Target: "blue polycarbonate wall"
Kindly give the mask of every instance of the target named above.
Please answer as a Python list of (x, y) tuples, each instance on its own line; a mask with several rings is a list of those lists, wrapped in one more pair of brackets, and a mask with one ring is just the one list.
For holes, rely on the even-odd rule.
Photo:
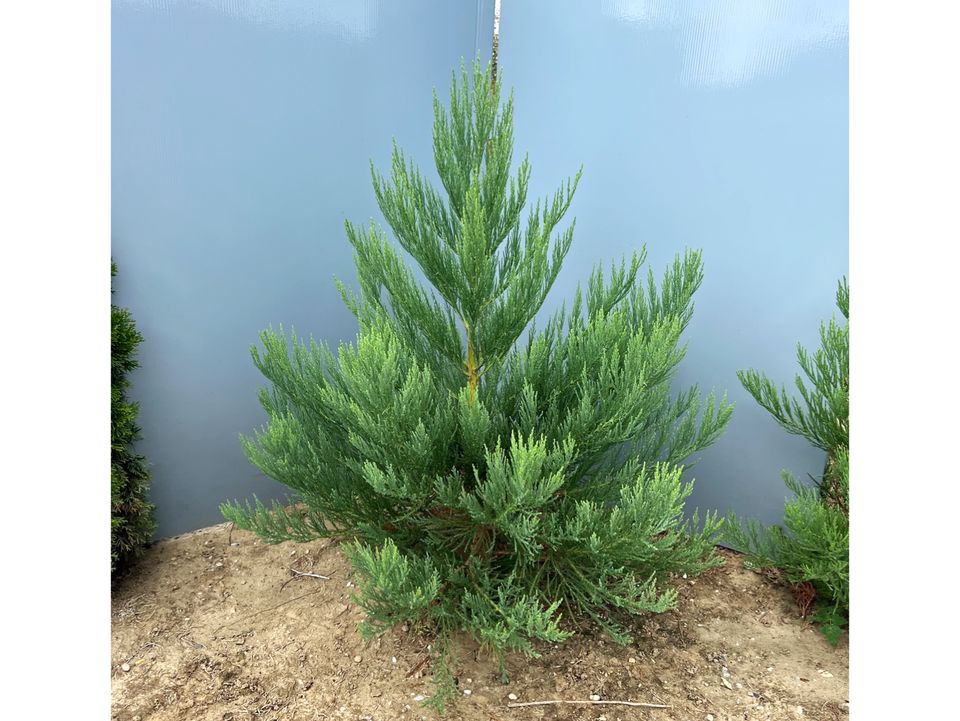
[[(345, 0), (307, 1), (114, 0), (112, 24), (113, 255), (119, 266), (114, 302), (130, 307), (145, 339), (132, 381), (144, 438), (138, 447), (151, 463), (160, 537), (220, 521), (217, 505), (226, 498), (283, 497), (284, 489), (247, 464), (237, 439), (265, 421), (256, 396), (262, 382), (248, 355), (262, 328), (282, 325), (333, 343), (354, 338), (356, 328), (332, 282), (355, 278), (342, 222), (380, 219), (369, 181), (369, 161), (386, 166), (394, 137), (424, 167), (431, 161), (432, 91), (447, 92), (451, 71), (463, 57), (489, 56), (493, 0)], [(585, 174), (570, 213), (578, 218), (575, 243), (548, 306), (558, 305), (598, 260), (608, 261), (644, 243), (657, 273), (684, 246), (703, 248), (706, 269), (679, 382), (724, 390), (738, 403), (726, 436), (696, 464), (694, 504), (780, 520), (785, 492), (778, 471), (819, 474), (823, 455), (781, 431), (740, 388), (735, 370), (752, 366), (791, 382), (797, 341), (815, 346), (820, 320), (831, 315), (834, 285), (847, 266), (847, 15), (845, 2), (599, 2), (503, 0), (499, 62), (504, 84), (515, 89), (517, 153), (530, 152), (534, 191), (541, 196), (583, 164)]]

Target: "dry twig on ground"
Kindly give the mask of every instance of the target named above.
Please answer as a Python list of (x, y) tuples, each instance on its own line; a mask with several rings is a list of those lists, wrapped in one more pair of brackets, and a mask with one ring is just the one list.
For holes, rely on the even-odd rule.
[(301, 577), (309, 577), (324, 580), (330, 580), (330, 577), (318, 574), (300, 571), (290, 568), (289, 571), (293, 574), (291, 578), (284, 582), (280, 588), (281, 592), (287, 584)]
[(617, 700), (545, 700), (539, 701), (508, 703), (507, 706), (511, 708), (558, 704), (579, 705), (622, 705), (635, 707), (652, 708), (673, 708), (669, 705)]

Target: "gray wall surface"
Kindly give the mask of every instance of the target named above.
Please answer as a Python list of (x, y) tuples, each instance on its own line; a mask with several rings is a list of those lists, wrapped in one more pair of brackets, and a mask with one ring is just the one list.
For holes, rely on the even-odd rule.
[[(445, 95), (459, 58), (489, 53), (492, 0), (444, 1), (217, 2), (213, 0), (113, 0), (113, 255), (119, 266), (114, 302), (130, 307), (146, 339), (132, 381), (144, 438), (138, 447), (151, 463), (160, 537), (219, 522), (218, 504), (227, 498), (284, 497), (285, 489), (249, 466), (236, 440), (266, 420), (255, 395), (262, 382), (248, 355), (261, 330), (272, 324), (334, 342), (355, 337), (356, 327), (333, 286), (333, 275), (352, 283), (354, 272), (342, 221), (382, 221), (369, 182), (368, 162), (386, 167), (393, 138), (427, 170), (431, 160), (432, 90)], [(577, 218), (576, 240), (547, 307), (557, 306), (592, 267), (647, 243), (649, 261), (657, 272), (683, 247), (703, 247), (706, 270), (679, 382), (726, 390), (738, 404), (724, 439), (701, 455), (692, 505), (780, 520), (785, 492), (778, 471), (818, 474), (823, 455), (781, 431), (738, 385), (736, 369), (754, 366), (787, 383), (793, 379), (796, 341), (815, 347), (820, 320), (830, 316), (835, 282), (847, 269), (847, 4), (820, 0), (661, 2), (527, 2), (503, 0), (500, 55), (503, 83), (515, 88), (517, 153), (531, 155), (534, 192), (541, 196), (583, 164), (584, 177), (570, 213)]]

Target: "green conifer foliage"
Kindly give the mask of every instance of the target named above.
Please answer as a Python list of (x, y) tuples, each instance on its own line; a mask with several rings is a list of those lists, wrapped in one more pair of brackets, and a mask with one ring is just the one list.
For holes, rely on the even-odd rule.
[[(127, 399), (129, 384), (128, 374), (139, 365), (135, 357), (137, 348), (143, 340), (128, 309), (111, 304), (111, 571), (118, 571), (127, 567), (141, 552), (155, 530), (152, 505), (147, 502), (149, 475), (144, 458), (133, 451), (133, 444), (140, 438), (140, 430), (136, 424), (139, 405)], [(116, 265), (111, 263), (111, 278), (116, 275)]]
[[(573, 223), (561, 227), (580, 178), (579, 172), (545, 201), (527, 204), (531, 165), (524, 157), (513, 172), (513, 96), (501, 103), (499, 90), (478, 65), (454, 78), (447, 107), (434, 99), (433, 156), (442, 187), (436, 189), (396, 145), (387, 175), (371, 167), (375, 197), (397, 243), (375, 226), (345, 225), (355, 253), (359, 293), (340, 285), (343, 298), (360, 323), (358, 339), (333, 351), (321, 343), (267, 330), (252, 358), (271, 385), (260, 396), (270, 422), (243, 445), (253, 465), (297, 492), (295, 507), (224, 504), (226, 518), (272, 542), (340, 537), (360, 577), (358, 601), (368, 614), (362, 631), (374, 634), (402, 621), (422, 622), (442, 637), (463, 629), (499, 656), (512, 649), (536, 656), (535, 640), (560, 642), (571, 634), (574, 621), (592, 619), (620, 642), (630, 639), (624, 616), (670, 609), (676, 596), (667, 583), (670, 572), (694, 574), (719, 563), (710, 543), (721, 522), (713, 515), (685, 522), (682, 508), (692, 486), (681, 479), (684, 459), (718, 439), (732, 411), (730, 404), (692, 388), (675, 395), (669, 386), (685, 350), (680, 338), (691, 317), (693, 295), (703, 279), (700, 252), (686, 251), (658, 279), (639, 275), (645, 254), (641, 249), (604, 272), (599, 266), (571, 301), (536, 327), (534, 322), (573, 241)], [(442, 682), (445, 665), (434, 667)]]
[[(745, 389), (790, 433), (801, 436), (828, 453), (824, 473), (816, 488), (806, 487), (784, 470), (783, 479), (795, 496), (785, 504), (784, 526), (765, 527), (752, 519), (743, 521), (731, 516), (724, 531), (730, 544), (745, 551), (749, 562), (755, 566), (779, 568), (791, 584), (811, 582), (819, 597), (819, 608), (814, 617), (829, 640), (836, 644), (846, 623), (849, 605), (849, 325), (832, 318), (820, 328), (821, 346), (812, 355), (798, 344), (797, 356), (804, 377), (797, 375), (794, 381), (801, 398), (791, 397), (785, 388), (778, 389), (769, 378), (754, 369), (737, 373)], [(837, 286), (836, 303), (845, 321), (849, 319), (849, 287), (844, 277)]]

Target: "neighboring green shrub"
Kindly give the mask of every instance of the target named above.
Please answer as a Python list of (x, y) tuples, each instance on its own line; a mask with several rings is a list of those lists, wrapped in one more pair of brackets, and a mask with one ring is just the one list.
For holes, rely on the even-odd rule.
[[(534, 330), (533, 325), (571, 244), (573, 227), (554, 233), (572, 200), (580, 174), (522, 218), (531, 170), (525, 157), (510, 178), (513, 140), (512, 96), (500, 110), (499, 91), (476, 65), (472, 77), (454, 78), (448, 110), (434, 98), (434, 158), (446, 197), (432, 187), (396, 146), (389, 178), (371, 168), (376, 199), (399, 244), (418, 265), (432, 289), (424, 285), (381, 230), (346, 224), (360, 283), (359, 297), (340, 285), (344, 301), (359, 320), (359, 339), (332, 352), (322, 344), (266, 330), (253, 361), (273, 386), (260, 395), (270, 423), (243, 447), (254, 465), (298, 494), (299, 506), (223, 505), (226, 518), (272, 542), (332, 537), (341, 538), (360, 579), (358, 601), (368, 614), (361, 631), (373, 635), (403, 621), (420, 622), (437, 633), (441, 649), (450, 632), (463, 629), (502, 660), (506, 650), (537, 655), (533, 641), (561, 642), (574, 631), (569, 621), (591, 619), (622, 643), (630, 640), (625, 615), (667, 611), (677, 598), (668, 583), (671, 572), (693, 574), (720, 563), (711, 541), (721, 522), (713, 515), (685, 522), (682, 509), (692, 485), (681, 480), (684, 459), (716, 440), (728, 421), (732, 406), (712, 395), (703, 403), (696, 387), (674, 396), (669, 386), (685, 350), (679, 339), (692, 314), (692, 297), (703, 277), (699, 252), (678, 256), (657, 285), (651, 270), (644, 283), (638, 275), (645, 253), (636, 253), (604, 273), (597, 267), (586, 289)], [(433, 669), (443, 697), (452, 687), (443, 652)]]
[[(135, 358), (136, 350), (143, 338), (136, 328), (129, 310), (111, 305), (111, 571), (120, 571), (141, 553), (144, 546), (150, 539), (154, 531), (153, 506), (146, 502), (149, 476), (144, 458), (133, 451), (132, 445), (141, 435), (136, 423), (138, 404), (128, 400), (126, 394), (129, 384), (127, 374), (139, 365)], [(111, 279), (116, 273), (116, 265), (111, 263)]]
[[(821, 324), (821, 346), (812, 356), (798, 345), (798, 359), (808, 383), (798, 375), (795, 382), (803, 402), (788, 396), (786, 389), (778, 390), (768, 378), (753, 370), (739, 372), (739, 377), (745, 388), (789, 432), (806, 438), (828, 454), (823, 477), (816, 488), (804, 486), (784, 470), (783, 477), (795, 497), (786, 503), (784, 525), (766, 528), (754, 520), (741, 521), (732, 516), (725, 527), (726, 538), (732, 545), (745, 551), (749, 562), (755, 566), (779, 568), (791, 584), (811, 583), (818, 597), (818, 608), (813, 617), (832, 643), (836, 643), (846, 623), (849, 603), (849, 326), (832, 318), (828, 324)], [(845, 277), (838, 286), (837, 304), (844, 318), (849, 319), (849, 291)]]

